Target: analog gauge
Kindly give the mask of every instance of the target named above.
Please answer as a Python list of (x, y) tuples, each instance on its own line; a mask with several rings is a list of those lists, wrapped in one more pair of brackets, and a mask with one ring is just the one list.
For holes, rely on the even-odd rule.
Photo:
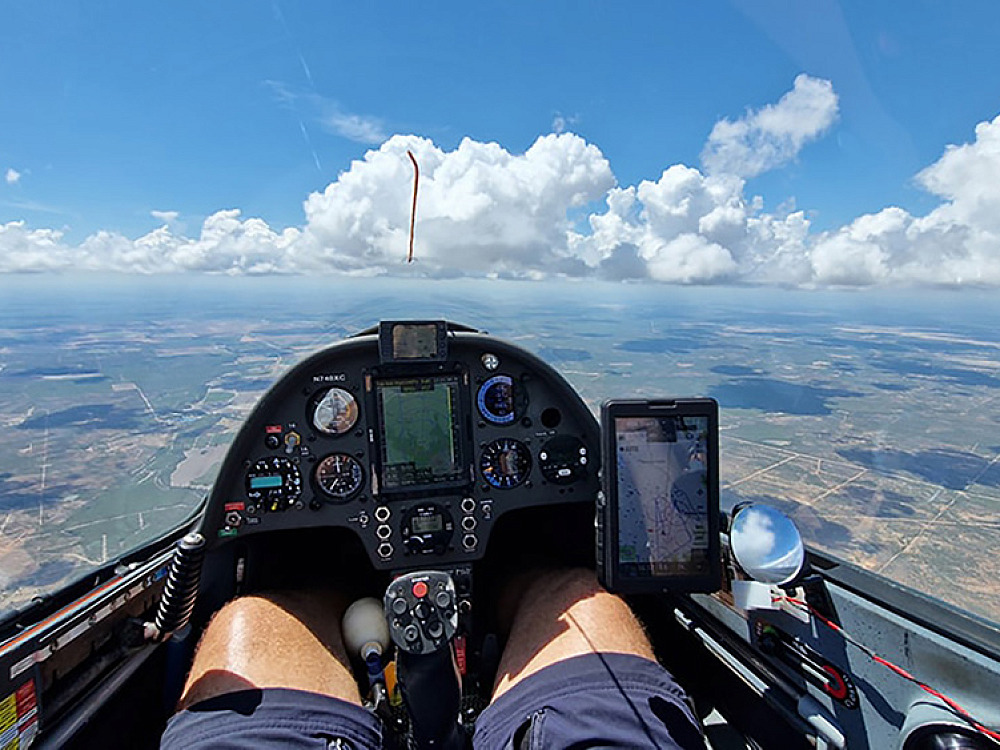
[(359, 413), (358, 403), (352, 394), (345, 390), (335, 387), (328, 390), (316, 401), (311, 418), (313, 426), (319, 431), (327, 435), (338, 435), (347, 432), (353, 428), (357, 421)]
[(480, 460), (480, 468), (484, 477), (490, 485), (499, 489), (507, 489), (515, 487), (523, 483), (527, 478), (531, 468), (532, 459), (529, 449), (520, 441), (505, 438), (493, 441), (485, 447)]
[(539, 453), (539, 467), (544, 477), (550, 482), (557, 484), (569, 484), (585, 477), (589, 458), (587, 449), (579, 438), (567, 435), (553, 437), (543, 445)]
[(480, 412), (485, 419), (494, 424), (502, 425), (512, 423), (516, 418), (515, 388), (513, 380), (509, 375), (496, 375), (484, 382), (478, 391), (477, 404)]
[(317, 464), (314, 474), (317, 485), (327, 496), (337, 501), (345, 500), (349, 498), (361, 488), (363, 481), (363, 469), (359, 462), (352, 457), (345, 454), (333, 454), (324, 458)]
[(302, 478), (298, 467), (287, 457), (270, 457), (256, 461), (247, 472), (245, 479), (247, 496), (250, 502), (259, 506), (265, 512), (276, 512), (286, 510), (294, 505), (300, 496), (302, 489)]

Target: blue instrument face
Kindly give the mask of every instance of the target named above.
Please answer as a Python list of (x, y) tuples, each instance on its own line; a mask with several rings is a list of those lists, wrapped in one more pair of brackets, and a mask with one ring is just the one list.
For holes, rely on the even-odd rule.
[(515, 396), (515, 386), (512, 378), (507, 375), (496, 375), (487, 380), (480, 388), (477, 395), (477, 403), (480, 414), (488, 421), (494, 424), (503, 425), (512, 423), (516, 419)]

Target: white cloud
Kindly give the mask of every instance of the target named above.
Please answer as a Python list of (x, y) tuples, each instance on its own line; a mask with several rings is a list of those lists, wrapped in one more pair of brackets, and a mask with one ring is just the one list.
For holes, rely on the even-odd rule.
[(934, 222), (952, 222), (981, 229), (995, 235), (1000, 232), (1000, 115), (991, 122), (981, 122), (975, 127), (976, 141), (959, 146), (948, 146), (943, 156), (937, 162), (921, 172), (917, 177), (919, 183), (946, 202), (932, 214)]
[(179, 217), (179, 212), (175, 211), (166, 211), (152, 210), (150, 213), (152, 217), (166, 224), (170, 224), (176, 221)]
[(0, 272), (42, 271), (57, 270), (69, 266), (71, 250), (62, 241), (62, 232), (50, 229), (28, 229), (23, 221), (15, 221), (0, 225)]
[[(784, 283), (806, 280), (809, 263), (801, 257), (810, 225), (801, 211), (782, 216), (762, 213), (760, 200), (746, 200), (741, 178), (730, 176), (707, 176), (691, 166), (675, 165), (665, 170), (657, 182), (643, 181), (638, 187), (620, 188), (608, 193), (606, 212), (589, 216), (589, 233), (571, 233), (569, 246), (592, 266), (610, 278), (641, 277), (680, 283), (711, 283), (729, 281), (776, 281)], [(637, 266), (635, 258), (645, 261)]]
[(8, 184), (12, 185), (18, 183), (22, 176), (22, 173), (18, 171), (13, 168), (7, 168), (5, 175), (5, 180)]
[[(941, 201), (923, 217), (894, 206), (859, 217), (839, 229), (814, 234), (806, 214), (791, 201), (768, 213), (761, 198), (746, 195), (746, 176), (794, 157), (802, 145), (829, 126), (836, 112), (836, 96), (828, 82), (801, 76), (782, 100), (713, 130), (706, 148), (710, 170), (675, 163), (654, 179), (620, 187), (600, 148), (569, 132), (540, 136), (525, 153), (512, 153), (497, 144), (466, 139), (450, 152), (417, 135), (395, 135), (357, 160), (333, 182), (304, 200), (304, 225), (280, 230), (235, 209), (219, 211), (205, 219), (196, 237), (187, 237), (175, 211), (151, 211), (164, 226), (136, 239), (100, 231), (74, 246), (57, 230), (29, 228), (23, 221), (0, 225), (0, 273), (82, 268), (148, 273), (183, 271), (237, 274), (291, 273), (404, 274), (438, 277), (466, 275), (535, 278), (573, 276), (647, 280), (674, 283), (773, 283), (787, 285), (1000, 284), (1000, 118), (977, 125), (975, 141), (946, 148), (940, 159), (916, 175), (918, 183)], [(421, 167), (414, 264), (406, 265), (413, 172), (406, 151), (413, 151)]]
[(580, 120), (579, 116), (565, 116), (557, 112), (554, 116), (551, 125), (551, 132), (557, 134), (561, 134), (578, 125)]
[(809, 255), (816, 281), (825, 284), (867, 285), (881, 283), (966, 285), (1000, 285), (1000, 179), (1000, 120), (999, 116), (992, 121), (980, 123), (975, 129), (976, 141), (959, 146), (948, 146), (939, 160), (918, 174), (917, 182), (942, 199), (942, 203), (925, 216), (915, 217), (899, 207), (891, 207), (874, 214), (863, 215), (844, 227), (817, 237)]
[(609, 164), (598, 149), (574, 134), (541, 136), (524, 154), (512, 154), (496, 144), (464, 140), (454, 151), (444, 151), (425, 138), (397, 135), (365, 155), (322, 192), (311, 194), (305, 202), (306, 226), (276, 231), (258, 218), (242, 218), (238, 210), (219, 211), (206, 219), (197, 238), (184, 237), (169, 222), (171, 212), (155, 212), (166, 225), (135, 240), (113, 232), (99, 231), (74, 248), (65, 246), (58, 232), (27, 229), (22, 222), (7, 226), (0, 242), (0, 271), (82, 268), (154, 273), (169, 271), (198, 271), (222, 273), (330, 273), (373, 274), (400, 271), (407, 249), (413, 172), (406, 151), (413, 150), (422, 168), (417, 218), (416, 263), (411, 269), (427, 275), (491, 274), (535, 278), (549, 274), (586, 274), (586, 265), (567, 251), (568, 211), (600, 199), (615, 183)]
[(0, 272), (51, 271), (70, 269), (116, 271), (146, 274), (183, 271), (192, 271), (237, 274), (287, 273), (297, 269), (291, 258), (293, 247), (302, 235), (298, 229), (288, 228), (278, 234), (259, 218), (241, 219), (239, 209), (220, 211), (207, 218), (197, 239), (175, 234), (166, 225), (134, 240), (114, 232), (98, 231), (75, 247), (64, 244), (62, 233), (50, 229), (30, 230), (21, 221), (0, 225)]
[(415, 255), (422, 271), (443, 275), (481, 272), (532, 277), (538, 273), (582, 273), (584, 264), (567, 253), (568, 210), (601, 198), (615, 182), (609, 165), (599, 150), (574, 134), (541, 136), (524, 154), (514, 155), (496, 144), (464, 139), (454, 151), (445, 152), (426, 139), (413, 136), (394, 136), (376, 150), (371, 150), (321, 193), (314, 193), (306, 200), (307, 234), (314, 240), (325, 268), (339, 270), (373, 266), (388, 267), (401, 263), (407, 250), (413, 174), (406, 150), (413, 152), (420, 166), (419, 206), (417, 211)]
[(335, 112), (324, 117), (322, 121), (325, 127), (335, 133), (350, 140), (367, 144), (377, 144), (386, 140), (387, 136), (381, 121), (377, 118), (339, 112)]
[[(318, 121), (327, 131), (356, 142), (367, 144), (379, 144), (385, 141), (388, 137), (384, 123), (380, 118), (348, 112), (336, 101), (312, 92), (303, 92), (287, 85), (280, 81), (266, 80), (264, 84), (272, 93), (277, 101), (294, 112), (298, 116), (300, 108)], [(309, 142), (309, 136), (304, 123), (300, 119), (299, 124), (305, 138)], [(312, 148), (311, 141), (308, 146)]]
[(838, 98), (830, 81), (801, 74), (795, 78), (792, 90), (783, 95), (777, 104), (769, 104), (758, 110), (751, 110), (744, 117), (734, 121), (723, 119), (715, 123), (701, 156), (702, 162), (709, 174), (726, 174), (749, 178), (783, 165), (796, 158), (803, 146), (819, 137), (828, 130), (835, 120), (838, 112)]

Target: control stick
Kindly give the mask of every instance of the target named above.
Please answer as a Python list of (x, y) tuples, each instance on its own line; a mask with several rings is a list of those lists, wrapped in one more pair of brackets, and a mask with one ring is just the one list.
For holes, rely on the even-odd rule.
[(384, 610), (391, 638), (398, 648), (397, 675), (405, 705), (410, 716), (416, 748), (456, 750), (465, 746), (464, 733), (458, 721), (461, 701), (461, 689), (459, 673), (451, 643), (457, 629), (458, 617), (455, 585), (449, 573), (436, 571), (421, 571), (407, 574), (395, 579), (387, 589), (384, 600)]

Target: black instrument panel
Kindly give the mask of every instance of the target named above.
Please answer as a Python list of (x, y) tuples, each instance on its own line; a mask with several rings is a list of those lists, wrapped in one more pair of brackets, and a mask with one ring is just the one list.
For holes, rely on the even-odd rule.
[(591, 412), (567, 382), (547, 364), (523, 349), (480, 333), (449, 330), (446, 349), (432, 357), (387, 360), (375, 333), (347, 339), (305, 360), (283, 376), (259, 402), (232, 444), (212, 491), (202, 527), (211, 549), (262, 532), (315, 527), (344, 527), (357, 534), (376, 570), (463, 563), (483, 557), (493, 525), (500, 516), (520, 509), (564, 503), (593, 502), (598, 489), (599, 427)]

